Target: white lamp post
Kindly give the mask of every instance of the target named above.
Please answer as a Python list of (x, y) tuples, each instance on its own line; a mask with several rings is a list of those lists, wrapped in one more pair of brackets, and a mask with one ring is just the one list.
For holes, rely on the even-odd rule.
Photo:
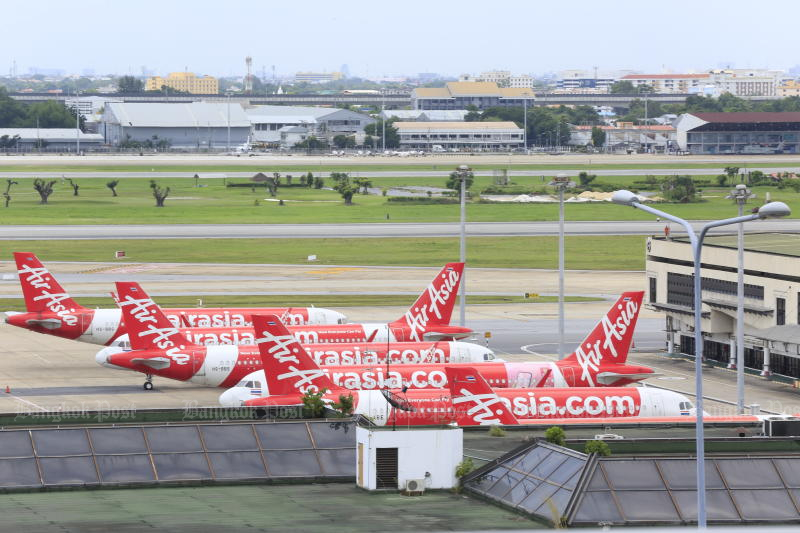
[(706, 223), (697, 234), (689, 222), (685, 220), (641, 203), (638, 195), (626, 190), (619, 190), (613, 194), (612, 201), (619, 204), (628, 205), (675, 222), (683, 226), (687, 232), (693, 252), (694, 272), (693, 289), (695, 356), (696, 432), (697, 478), (697, 510), (698, 528), (704, 529), (707, 523), (706, 514), (706, 491), (704, 445), (702, 364), (703, 342), (702, 334), (701, 265), (701, 256), (702, 244), (706, 234), (710, 229), (726, 225), (736, 224), (758, 219), (788, 216), (792, 212), (784, 202), (771, 202), (760, 207), (757, 213)]
[(575, 183), (570, 181), (569, 177), (566, 174), (560, 173), (548, 185), (553, 186), (558, 191), (559, 199), (559, 237), (558, 244), (559, 248), (558, 257), (559, 287), (559, 313), (558, 326), (559, 336), (558, 357), (559, 361), (565, 357), (564, 343), (565, 320), (564, 305), (564, 281), (565, 271), (564, 248), (564, 192), (566, 188), (574, 187)]
[[(736, 339), (736, 356), (735, 361), (737, 376), (737, 414), (744, 414), (744, 270), (743, 247), (744, 232), (742, 223), (739, 223), (737, 230), (737, 302)], [(742, 217), (744, 205), (748, 199), (755, 197), (744, 183), (737, 185), (726, 198), (735, 200), (738, 206), (738, 215)]]
[[(472, 169), (467, 165), (460, 165), (457, 170), (460, 182), (460, 262), (465, 263), (466, 257), (465, 225), (466, 221), (465, 202), (466, 202), (465, 185), (465, 180)], [(462, 277), (460, 287), (460, 326), (465, 326), (466, 272), (466, 267), (462, 272)]]

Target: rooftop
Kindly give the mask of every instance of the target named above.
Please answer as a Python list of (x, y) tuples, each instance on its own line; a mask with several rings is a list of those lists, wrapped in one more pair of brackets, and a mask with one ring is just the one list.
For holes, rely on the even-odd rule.
[(426, 131), (435, 130), (439, 131), (446, 130), (462, 131), (479, 130), (522, 130), (514, 122), (508, 121), (501, 121), (497, 122), (493, 121), (481, 122), (454, 122), (394, 122), (394, 127), (401, 131), (403, 130), (410, 131)]
[(120, 124), (126, 127), (193, 127), (197, 128), (218, 127), (250, 127), (250, 122), (240, 104), (199, 102), (181, 103), (127, 103), (111, 102), (106, 105), (106, 111), (118, 120)]
[(624, 76), (620, 79), (624, 80), (637, 79), (701, 79), (711, 77), (706, 73), (701, 74), (632, 74)]
[[(51, 142), (70, 141), (74, 142), (76, 138), (76, 128), (0, 128), (0, 138), (7, 135), (10, 139), (17, 135), (21, 140), (26, 141), (41, 139), (42, 140)], [(81, 141), (103, 141), (103, 136), (99, 134), (95, 134), (80, 132), (79, 137)]]
[[(745, 251), (789, 256), (800, 257), (800, 234), (786, 233), (747, 233), (744, 240), (744, 247)], [(737, 249), (737, 237), (735, 233), (728, 235), (710, 235), (705, 237), (704, 246), (713, 246), (733, 249)], [(672, 240), (683, 242), (688, 242), (686, 238), (679, 237)]]
[(707, 113), (691, 113), (696, 117), (706, 122), (713, 123), (777, 123), (800, 122), (800, 112), (711, 112)]
[(495, 96), (503, 98), (534, 98), (534, 93), (532, 89), (528, 88), (500, 88), (495, 82), (448, 82), (445, 87), (437, 88), (418, 88), (414, 90), (414, 95), (418, 98), (444, 98), (467, 97), (475, 96), (478, 97)]

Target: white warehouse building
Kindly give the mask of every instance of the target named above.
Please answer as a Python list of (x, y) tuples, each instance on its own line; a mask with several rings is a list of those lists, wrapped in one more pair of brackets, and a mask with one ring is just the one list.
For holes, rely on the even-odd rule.
[(117, 146), (127, 140), (143, 142), (152, 139), (167, 140), (173, 148), (209, 149), (226, 149), (229, 142), (231, 147), (239, 146), (248, 142), (250, 133), (250, 121), (239, 104), (198, 102), (184, 103), (127, 103), (109, 102), (105, 107), (100, 130), (107, 144)]
[(290, 147), (297, 142), (311, 136), (330, 142), (336, 135), (355, 135), (359, 141), (363, 138), (365, 126), (377, 121), (369, 116), (346, 109), (303, 106), (259, 106), (246, 109), (246, 114), (252, 126), (251, 135), (251, 142)]
[(504, 121), (502, 122), (396, 122), (392, 125), (398, 130), (401, 147), (407, 148), (428, 150), (437, 145), (445, 149), (490, 150), (506, 150), (524, 146), (524, 134), (523, 129), (517, 126), (514, 122)]

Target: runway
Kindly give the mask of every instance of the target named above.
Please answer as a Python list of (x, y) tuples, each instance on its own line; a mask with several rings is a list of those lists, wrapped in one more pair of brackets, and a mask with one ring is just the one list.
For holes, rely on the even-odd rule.
[[(130, 225), (0, 225), (0, 240), (41, 240), (64, 239), (90, 240), (99, 239), (158, 239), (263, 238), (299, 239), (306, 238), (354, 238), (453, 237), (459, 235), (460, 228), (458, 223), (367, 223), (363, 224), (178, 224)], [(663, 233), (664, 221), (566, 221), (566, 235), (655, 235)], [(558, 222), (478, 222), (466, 223), (467, 236), (552, 236), (558, 234)], [(800, 232), (800, 219), (759, 220), (748, 224), (747, 232)], [(680, 227), (672, 223), (673, 235), (681, 235)], [(734, 230), (723, 228), (709, 233), (730, 233)], [(697, 229), (707, 221), (693, 221), (692, 225)]]

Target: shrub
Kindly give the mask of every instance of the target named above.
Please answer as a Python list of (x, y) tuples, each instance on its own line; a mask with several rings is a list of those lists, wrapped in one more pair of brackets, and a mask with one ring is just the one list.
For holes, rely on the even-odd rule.
[(475, 468), (474, 464), (471, 458), (466, 458), (456, 466), (455, 474), (457, 478), (461, 478), (472, 472)]
[(493, 425), (489, 428), (488, 435), (494, 437), (504, 437), (506, 436), (506, 432), (501, 426), (497, 425)]
[(560, 446), (564, 446), (566, 441), (566, 435), (564, 430), (558, 426), (552, 426), (545, 431), (545, 439), (549, 442)]
[(603, 441), (597, 440), (593, 440), (591, 441), (587, 441), (584, 449), (584, 453), (589, 454), (595, 453), (601, 456), (611, 456), (611, 451), (607, 443)]

